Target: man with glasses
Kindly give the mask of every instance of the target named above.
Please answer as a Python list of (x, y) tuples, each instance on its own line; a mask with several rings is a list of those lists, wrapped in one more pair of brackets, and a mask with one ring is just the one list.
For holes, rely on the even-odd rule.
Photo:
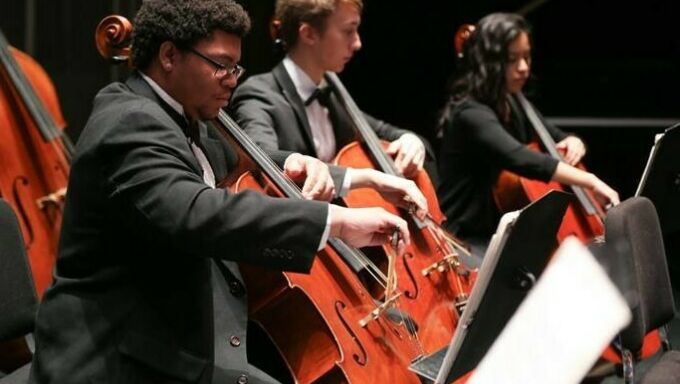
[[(305, 273), (330, 234), (356, 246), (383, 244), (397, 230), (403, 247), (409, 240), (405, 221), (380, 209), (349, 209), (318, 201), (277, 199), (254, 192), (231, 193), (214, 185), (228, 173), (233, 154), (225, 153), (225, 144), (215, 139), (216, 132), (201, 121), (214, 119), (228, 100), (242, 70), (239, 64), (242, 37), (249, 28), (249, 20), (242, 8), (231, 0), (146, 0), (135, 18), (131, 60), (137, 69), (127, 82), (110, 84), (96, 95), (92, 114), (79, 139), (72, 164), (54, 284), (46, 292), (38, 312), (35, 333), (36, 347), (30, 383), (275, 383), (274, 379), (248, 364), (246, 350), (247, 301), (236, 261)], [(308, 166), (320, 169), (314, 172), (324, 185), (328, 172), (324, 163), (298, 155), (292, 160), (309, 173)], [(279, 160), (289, 163), (292, 155)]]
[[(233, 115), (246, 132), (263, 148), (288, 150), (316, 157), (327, 162), (332, 161), (338, 151), (355, 138), (354, 128), (348, 122), (350, 117), (336, 107), (338, 102), (328, 98), (324, 76), (326, 71), (341, 72), (346, 64), (361, 47), (361, 42), (358, 32), (363, 4), (361, 0), (276, 0), (275, 19), (280, 23), (279, 36), (287, 55), (271, 72), (249, 78), (235, 92), (231, 105)], [(397, 169), (407, 177), (412, 177), (422, 169), (426, 154), (424, 143), (419, 137), (412, 133), (366, 115), (367, 120), (379, 137), (390, 142), (387, 152), (394, 157)]]
[(193, 53), (202, 58), (211, 64), (215, 67), (214, 77), (220, 79), (224, 78), (228, 75), (229, 77), (233, 77), (237, 80), (244, 74), (245, 70), (243, 67), (238, 64), (224, 64), (217, 61), (197, 51), (193, 48), (188, 48), (187, 51)]

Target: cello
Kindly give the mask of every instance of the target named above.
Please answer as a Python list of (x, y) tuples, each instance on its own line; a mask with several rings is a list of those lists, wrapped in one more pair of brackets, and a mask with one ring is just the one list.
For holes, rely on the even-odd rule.
[[(69, 167), (70, 143), (62, 130), (66, 124), (62, 115), (54, 86), (42, 67), (28, 55), (10, 46), (4, 35), (0, 30), (0, 197), (8, 202), (17, 216), (24, 241), (36, 293), (39, 299), (52, 281), (52, 272), (56, 259), (57, 247), (63, 209), (63, 199), (66, 189)], [(30, 360), (31, 354), (23, 338), (0, 344), (0, 371), (8, 372)]]
[(37, 293), (39, 298), (51, 283), (63, 208), (63, 204), (68, 178), (72, 145), (62, 130), (65, 126), (54, 87), (46, 73), (32, 58), (10, 46), (4, 35), (0, 31), (0, 102), (2, 125), (2, 172), (0, 184), (0, 193), (13, 207), (19, 218)]
[[(467, 270), (460, 261), (459, 253), (467, 253), (467, 249), (454, 239), (452, 247), (450, 237), (437, 230), (430, 215), (426, 220), (417, 220), (423, 226), (414, 231), (414, 225), (410, 225), (413, 240), (405, 255), (400, 257), (397, 264), (397, 272), (399, 289), (404, 295), (403, 306), (419, 325), (418, 336), (427, 351), (432, 352), (442, 347), (451, 337), (458, 321), (458, 317), (465, 305), (468, 291), (473, 279), (473, 273)], [(397, 207), (387, 202), (375, 191), (368, 189), (361, 189), (349, 193), (345, 200), (346, 205), (357, 207), (379, 206), (393, 213), (401, 214)], [(342, 84), (335, 78), (330, 78), (331, 74), (326, 74), (326, 79), (331, 91), (331, 102), (337, 105), (340, 98), (339, 88)], [(379, 266), (384, 264), (386, 250), (377, 248), (369, 250)], [(364, 152), (360, 156), (366, 159), (365, 165), (354, 162), (335, 164), (360, 168), (375, 167)], [(281, 40), (277, 38), (281, 24), (279, 20), (273, 20), (270, 25), (271, 37), (280, 44)], [(437, 209), (436, 198), (430, 197), (430, 210)], [(357, 159), (353, 152), (345, 151), (351, 161)], [(351, 196), (360, 196), (354, 201)], [(416, 218), (412, 213), (407, 216)], [(358, 151), (364, 151), (360, 146)], [(416, 233), (422, 231), (422, 235)]]
[[(361, 323), (377, 305), (342, 258), (362, 258), (361, 254), (340, 241), (331, 238), (328, 246), (318, 253), (309, 274), (267, 271), (259, 268), (242, 265), (241, 270), (249, 293), (249, 315), (264, 331), (273, 343), (286, 368), (285, 379), (301, 383), (323, 382), (334, 383), (364, 383), (379, 378), (402, 384), (419, 383), (417, 377), (407, 369), (408, 362), (417, 356), (408, 332), (403, 325), (396, 325), (381, 317)], [(301, 198), (301, 192), (293, 182), (284, 176), (282, 172), (263, 151), (256, 146), (222, 110), (218, 117), (208, 124), (238, 151), (238, 162), (227, 178), (219, 183), (220, 187), (238, 191), (244, 188), (253, 188), (292, 198)], [(118, 17), (110, 17), (101, 22), (96, 33), (97, 41), (106, 44), (109, 38), (125, 41), (125, 35), (130, 33)], [(120, 52), (116, 49), (103, 49), (108, 52)]]
[[(404, 293), (411, 301), (407, 307), (421, 327), (430, 329), (422, 332), (421, 338), (426, 349), (433, 352), (443, 347), (452, 336), (465, 305), (477, 272), (469, 270), (461, 261), (460, 254), (469, 256), (469, 252), (465, 244), (451, 235), (440, 226), (445, 217), (439, 208), (436, 193), (427, 173), (421, 169), (413, 180), (428, 200), (428, 213), (423, 221), (418, 218), (411, 211), (405, 213), (395, 206), (386, 202), (375, 190), (363, 189), (350, 191), (343, 199), (349, 207), (379, 206), (395, 214), (403, 216), (408, 220), (413, 240), (406, 253), (400, 260), (398, 275), (408, 277), (409, 286), (403, 286)], [(325, 73), (325, 78), (349, 116), (361, 141), (352, 142), (339, 151), (334, 161), (337, 165), (356, 168), (373, 168), (394, 176), (403, 177), (397, 169), (392, 159), (384, 150), (386, 143), (382, 143), (370, 126), (335, 73)]]

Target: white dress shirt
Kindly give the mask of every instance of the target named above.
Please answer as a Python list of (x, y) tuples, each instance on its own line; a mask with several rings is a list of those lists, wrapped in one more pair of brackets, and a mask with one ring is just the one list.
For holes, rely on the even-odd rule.
[[(336, 142), (335, 133), (329, 115), (328, 109), (320, 104), (318, 100), (315, 100), (305, 107), (306, 113), (311, 131), (316, 152), (319, 159), (328, 163), (332, 161), (336, 154)], [(283, 64), (295, 87), (302, 101), (305, 102), (309, 99), (316, 89), (326, 86), (325, 79), (322, 79), (321, 84), (316, 85), (303, 69), (298, 66), (288, 55), (283, 60)], [(340, 188), (336, 188), (336, 195), (340, 197), (346, 195), (351, 185), (351, 169), (348, 168)]]

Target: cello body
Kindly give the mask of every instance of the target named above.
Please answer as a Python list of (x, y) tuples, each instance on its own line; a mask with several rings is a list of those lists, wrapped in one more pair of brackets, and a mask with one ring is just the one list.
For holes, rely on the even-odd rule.
[[(62, 146), (61, 133), (66, 124), (62, 115), (54, 86), (43, 68), (28, 55), (10, 46), (0, 30), (0, 197), (8, 202), (18, 218), (37, 296), (40, 298), (52, 281), (52, 274), (56, 258), (61, 222), (63, 197), (67, 185), (69, 166), (67, 147)], [(21, 338), (2, 343), (0, 347), (0, 371), (10, 372), (30, 360), (31, 354), (25, 341)]]
[[(297, 383), (367, 383), (379, 378), (388, 382), (408, 384), (420, 382), (417, 376), (408, 370), (409, 363), (420, 356), (423, 350), (406, 328), (380, 316), (362, 326), (361, 322), (376, 306), (374, 299), (345, 261), (349, 255), (340, 256), (344, 249), (330, 243), (318, 253), (308, 274), (272, 271), (241, 264), (240, 269), (248, 290), (250, 319), (257, 324), (274, 346), (284, 364), (289, 379)], [(220, 185), (228, 185), (234, 193), (249, 188), (277, 197), (302, 198), (297, 189), (251, 140), (222, 111), (218, 130), (239, 152), (239, 163), (236, 167), (238, 178), (224, 180)]]
[[(397, 265), (398, 284), (404, 295), (403, 308), (409, 312), (419, 326), (419, 337), (426, 352), (434, 352), (446, 345), (453, 335), (466, 300), (474, 282), (476, 273), (471, 271), (461, 275), (452, 270), (436, 271), (426, 274), (422, 272), (437, 263), (451, 252), (434, 234), (425, 228), (419, 228), (415, 221), (406, 217), (413, 240)], [(402, 210), (387, 202), (375, 189), (363, 188), (350, 191), (343, 199), (348, 207), (365, 207), (378, 206), (396, 215), (404, 216)], [(374, 164), (367, 155), (360, 142), (352, 142), (339, 151), (334, 162), (338, 165), (355, 168), (375, 168)], [(420, 171), (414, 181), (428, 200), (429, 212), (438, 223), (443, 222), (443, 214), (440, 210), (432, 184), (426, 172)]]
[[(392, 383), (419, 383), (418, 377), (407, 369), (410, 361), (416, 357), (418, 352), (406, 331), (381, 317), (363, 327), (359, 326), (360, 319), (375, 307), (373, 299), (340, 257), (331, 247), (326, 246), (316, 257), (309, 274), (277, 272), (241, 265), (241, 272), (248, 289), (249, 301), (249, 316), (266, 334), (274, 344), (284, 360), (289, 374), (296, 383), (367, 383), (379, 379)], [(261, 183), (262, 178), (246, 173), (232, 186), (232, 190), (253, 189), (265, 192), (273, 189)]]
[[(551, 190), (570, 192), (570, 189), (555, 181), (544, 182), (523, 177), (509, 171), (505, 170), (500, 173), (493, 192), (495, 203), (501, 212), (508, 212), (520, 209), (539, 199)], [(600, 216), (586, 212), (577, 200), (573, 200), (567, 210), (557, 235), (558, 243), (571, 235), (576, 236), (582, 241), (587, 243), (597, 237), (604, 235), (604, 226)], [(533, 150), (541, 151), (536, 143), (527, 145)], [(591, 196), (592, 201), (596, 200)], [(591, 192), (583, 191), (589, 194)]]
[[(411, 315), (419, 326), (418, 335), (427, 354), (434, 352), (445, 346), (452, 337), (458, 323), (459, 316), (464, 308), (476, 274), (463, 266), (458, 258), (458, 250), (453, 248), (440, 225), (444, 217), (439, 207), (435, 190), (426, 172), (420, 171), (414, 181), (421, 190), (428, 201), (429, 220), (423, 222), (410, 213), (406, 213), (382, 198), (378, 192), (366, 188), (350, 191), (343, 199), (348, 206), (353, 207), (379, 206), (407, 220), (413, 240), (397, 264), (398, 286), (405, 296), (404, 307)], [(394, 176), (402, 177), (385, 150), (385, 144), (380, 141), (349, 94), (335, 74), (326, 72), (325, 77), (348, 114), (361, 141), (350, 143), (338, 152), (334, 161), (336, 165), (355, 168), (372, 168)]]

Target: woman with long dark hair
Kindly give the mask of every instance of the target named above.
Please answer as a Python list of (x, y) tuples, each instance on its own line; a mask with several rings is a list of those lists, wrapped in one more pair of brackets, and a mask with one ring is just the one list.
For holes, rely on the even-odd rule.
[(440, 184), (438, 190), (440, 205), (447, 217), (449, 229), (475, 246), (484, 247), (495, 230), (501, 214), (493, 201), (492, 189), (501, 171), (508, 170), (524, 177), (546, 181), (554, 180), (567, 185), (575, 185), (592, 190), (595, 196), (604, 203), (618, 204), (618, 193), (594, 175), (574, 167), (585, 154), (585, 145), (578, 137), (563, 132), (544, 122), (550, 134), (564, 154), (562, 162), (547, 155), (531, 150), (526, 145), (532, 139), (533, 131), (527, 117), (519, 106), (517, 97), (530, 75), (531, 63), (531, 47), (530, 26), (520, 15), (495, 12), (481, 19), (464, 45), (460, 71), (452, 87), (449, 100), (442, 113), (440, 124), (443, 137), (439, 158)]

